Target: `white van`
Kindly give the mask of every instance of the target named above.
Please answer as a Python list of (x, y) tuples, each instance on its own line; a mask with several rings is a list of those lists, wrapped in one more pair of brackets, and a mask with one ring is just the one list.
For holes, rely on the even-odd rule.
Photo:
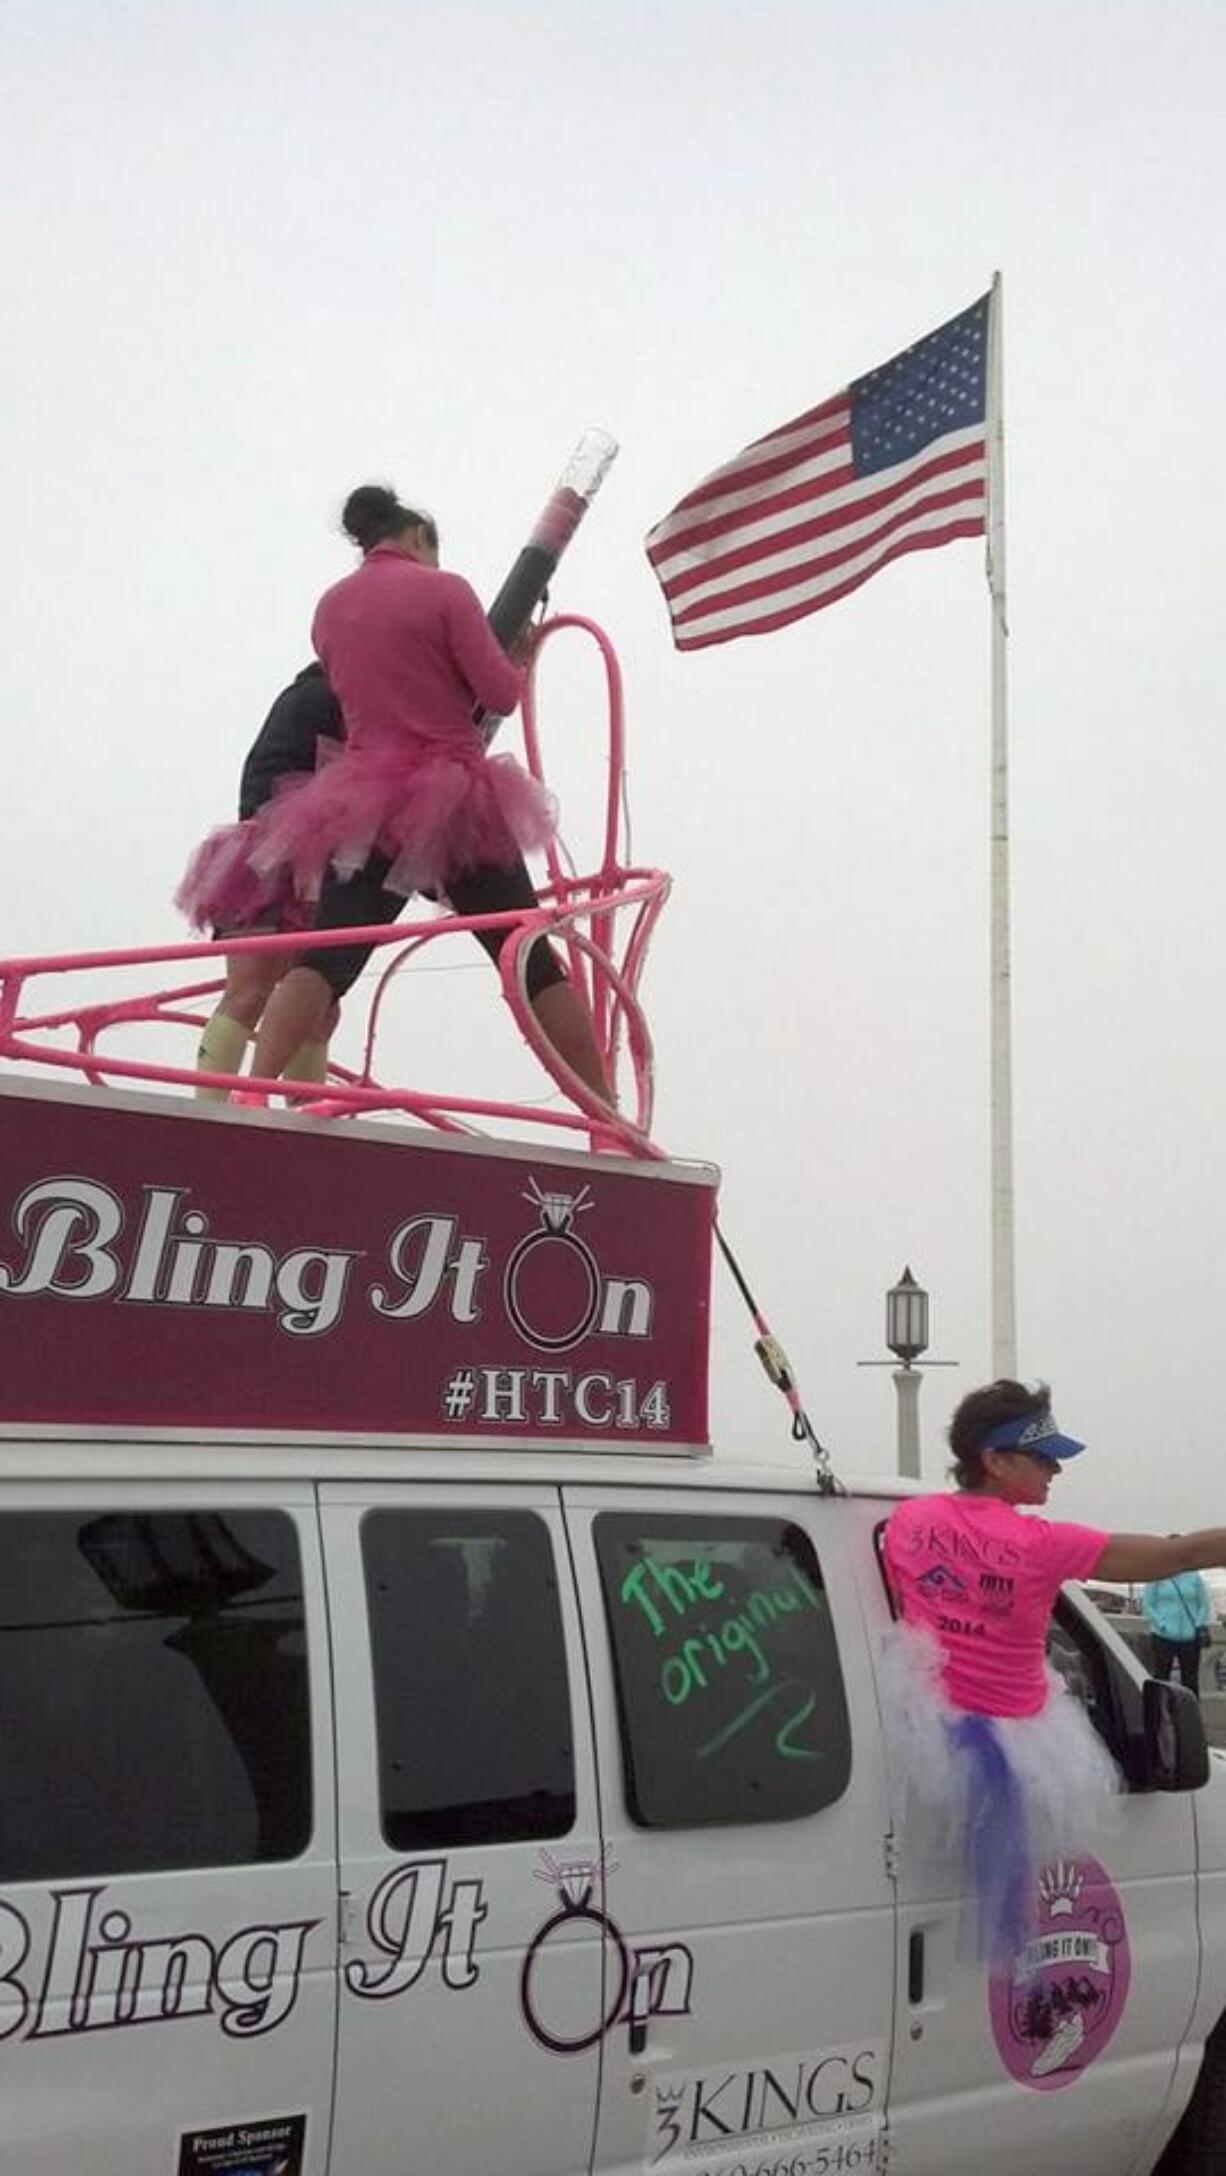
[[(1075, 1590), (1062, 1599), (1053, 1648), (1131, 1784), (1110, 1853), (1043, 1870), (1039, 1936), (1002, 1971), (963, 1955), (957, 1868), (915, 1862), (891, 1803), (874, 1671), (890, 1610), (876, 1548), (894, 1484), (821, 1494), (808, 1471), (693, 1453), (707, 1292), (677, 1285), (713, 1203), (710, 1172), (394, 1138), (125, 1098), (22, 1090), (0, 1095), (0, 1893), (0, 2176), (853, 2176), (858, 2172), (1208, 2176), (1221, 2169), (1226, 2118), (1226, 1768), (1209, 1756), (1192, 1696), (1146, 1680), (1123, 1641)], [(388, 1338), (414, 1398), (436, 1377), (443, 1404), (402, 1437), (371, 1421), (357, 1368), (379, 1372)], [(291, 1419), (299, 1364), (318, 1398), (363, 1409), (364, 1433)], [(347, 1219), (373, 1214), (353, 1174), (369, 1159), (382, 1223), (366, 1264)], [(264, 1185), (296, 1200), (300, 1244), (274, 1222)], [(218, 1420), (237, 1399), (251, 1408), (247, 1432)], [(498, 1225), (513, 1198), (526, 1231)]]

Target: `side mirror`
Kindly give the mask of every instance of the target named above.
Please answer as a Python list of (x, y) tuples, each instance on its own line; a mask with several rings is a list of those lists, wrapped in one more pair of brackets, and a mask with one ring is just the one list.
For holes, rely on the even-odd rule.
[(1152, 1790), (1185, 1791), (1202, 1788), (1209, 1780), (1210, 1768), (1208, 1747), (1199, 1701), (1189, 1689), (1149, 1677), (1142, 1687), (1143, 1716), (1147, 1783)]

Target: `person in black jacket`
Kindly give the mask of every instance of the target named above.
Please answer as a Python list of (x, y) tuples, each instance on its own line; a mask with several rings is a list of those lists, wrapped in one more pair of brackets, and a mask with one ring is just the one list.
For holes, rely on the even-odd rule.
[[(320, 739), (340, 743), (344, 733), (341, 708), (318, 663), (311, 663), (277, 697), (244, 762), (240, 780), (239, 822), (214, 831), (195, 854), (177, 896), (197, 927), (210, 928), (215, 937), (258, 934), (296, 927), (301, 918), (294, 901), (278, 888), (253, 877), (243, 855), (249, 825), (286, 776), (317, 769)], [(228, 956), (225, 991), (202, 1036), (196, 1063), (201, 1071), (237, 1073), (271, 992), (292, 962), (291, 956), (270, 950)], [(326, 1078), (328, 1039), (334, 1031), (339, 1008), (334, 1005), (324, 1023), (324, 1038), (302, 1046), (288, 1070), (295, 1079), (323, 1082)], [(227, 1091), (201, 1083), (194, 1092), (202, 1100), (227, 1101)]]

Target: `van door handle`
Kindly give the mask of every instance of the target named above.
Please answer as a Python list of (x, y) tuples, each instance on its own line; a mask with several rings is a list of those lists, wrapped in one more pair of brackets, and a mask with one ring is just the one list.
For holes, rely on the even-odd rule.
[(924, 2000), (925, 1972), (925, 1937), (922, 1930), (916, 1929), (910, 1935), (908, 1953), (908, 2001), (913, 2006), (919, 2006)]
[(634, 1974), (630, 1987), (628, 2044), (631, 2055), (637, 2057), (642, 2055), (646, 2047), (652, 1995), (650, 1976), (640, 1963)]

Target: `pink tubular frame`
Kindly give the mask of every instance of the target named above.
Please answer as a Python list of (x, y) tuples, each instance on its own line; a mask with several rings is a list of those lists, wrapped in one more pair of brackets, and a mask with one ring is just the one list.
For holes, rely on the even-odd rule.
[[(291, 1084), (100, 1054), (98, 1041), (107, 1030), (133, 1022), (200, 1029), (208, 1015), (202, 1004), (225, 988), (222, 979), (189, 982), (123, 999), (99, 995), (52, 1012), (22, 1012), (27, 983), (46, 975), (104, 977), (108, 971), (190, 961), (205, 967), (228, 954), (271, 950), (284, 954), (359, 941), (392, 950), (370, 1002), (359, 1072), (332, 1063), (326, 1085), (310, 1084), (310, 1101), (297, 1101), (314, 1116), (338, 1118), (392, 1110), (443, 1132), (472, 1132), (477, 1120), (518, 1121), (585, 1136), (593, 1147), (612, 1147), (651, 1159), (663, 1154), (650, 1139), (654, 1094), (653, 1050), (637, 988), (650, 938), (671, 886), (663, 871), (623, 864), (621, 823), (625, 741), (621, 676), (611, 643), (594, 621), (566, 614), (543, 626), (522, 707), (527, 766), (544, 783), (535, 694), (535, 666), (545, 646), (566, 630), (592, 638), (603, 660), (608, 709), (608, 778), (601, 863), (590, 875), (569, 876), (557, 841), (550, 844), (538, 908), (472, 917), (453, 915), (355, 931), (276, 933), (212, 942), (0, 960), (0, 1059), (77, 1073), (96, 1086), (115, 1081), (180, 1088), (242, 1089), (264, 1098)], [(522, 1036), (570, 1105), (566, 1109), (401, 1087), (382, 1082), (373, 1071), (377, 1036), (386, 1000), (399, 967), (437, 936), (488, 927), (510, 928), (498, 962), (502, 989)], [(611, 1114), (547, 1043), (527, 997), (526, 972), (531, 943), (544, 932), (564, 947), (572, 980), (591, 1008), (598, 1044), (611, 1077), (623, 1052), (629, 1062), (633, 1115)], [(46, 1040), (57, 1034), (75, 1038), (68, 1048)]]

